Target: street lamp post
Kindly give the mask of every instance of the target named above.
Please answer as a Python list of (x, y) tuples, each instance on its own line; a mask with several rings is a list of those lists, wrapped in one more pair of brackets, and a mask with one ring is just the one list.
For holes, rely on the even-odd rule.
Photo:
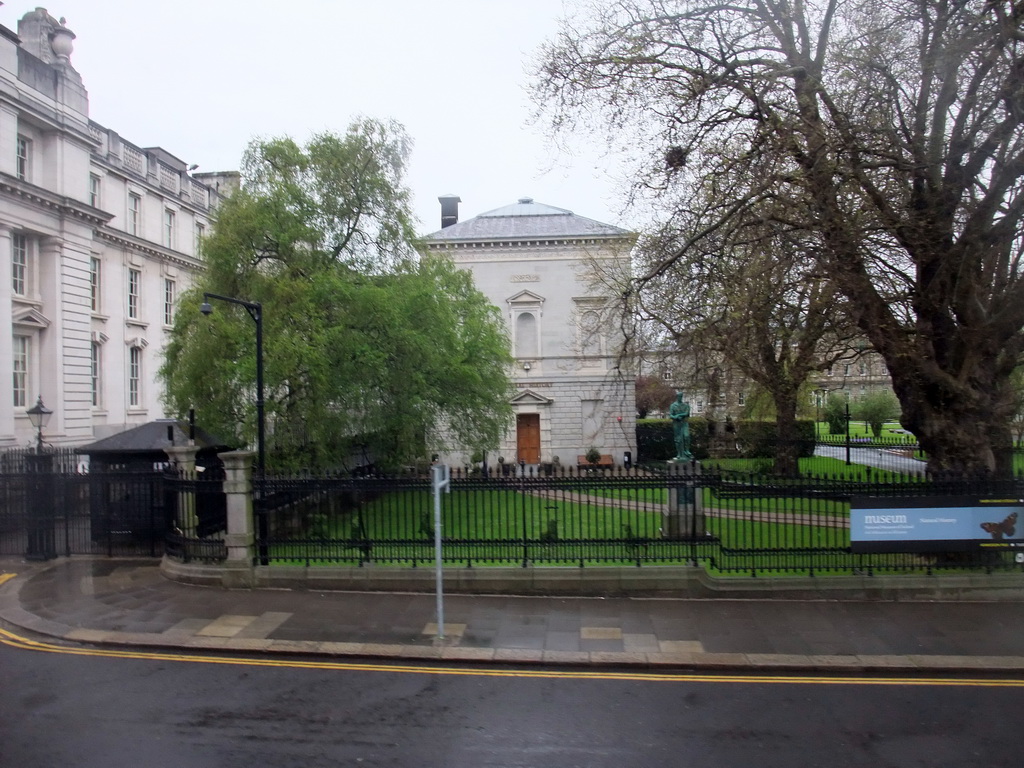
[(257, 397), (256, 401), (257, 415), (257, 435), (258, 471), (261, 481), (265, 474), (265, 422), (264, 399), (263, 362), (263, 339), (262, 306), (259, 302), (250, 302), (213, 293), (206, 292), (200, 310), (205, 316), (212, 314), (213, 309), (208, 299), (215, 299), (239, 305), (245, 308), (255, 323), (256, 327), (256, 333)]
[(26, 411), (31, 424), (37, 431), (36, 454), (43, 454), (43, 447), (42, 430), (46, 426), (53, 411), (44, 406), (40, 395), (37, 399), (37, 403)]

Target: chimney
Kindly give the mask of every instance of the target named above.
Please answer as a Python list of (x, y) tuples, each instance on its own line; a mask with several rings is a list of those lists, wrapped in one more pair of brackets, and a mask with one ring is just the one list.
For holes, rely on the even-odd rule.
[(449, 194), (440, 196), (438, 199), (441, 205), (441, 227), (442, 229), (458, 223), (458, 208), (461, 198), (457, 195)]

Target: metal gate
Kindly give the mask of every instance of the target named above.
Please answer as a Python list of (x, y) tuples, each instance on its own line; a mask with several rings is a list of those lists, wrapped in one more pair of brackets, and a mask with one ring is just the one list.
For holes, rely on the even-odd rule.
[(165, 535), (169, 530), (168, 511), (162, 474), (154, 472), (50, 473), (44, 463), (29, 460), (21, 473), (0, 475), (0, 554), (43, 560), (63, 555), (98, 554), (126, 556), (163, 556)]

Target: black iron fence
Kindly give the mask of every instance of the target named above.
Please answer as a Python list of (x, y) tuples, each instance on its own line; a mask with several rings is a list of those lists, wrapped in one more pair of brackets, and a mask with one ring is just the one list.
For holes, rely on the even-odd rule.
[[(984, 571), (1022, 569), (1013, 550), (982, 549), (955, 553), (856, 553), (850, 549), (850, 500), (855, 497), (891, 498), (990, 495), (1024, 498), (1024, 483), (1018, 480), (928, 478), (906, 474), (896, 479), (877, 473), (822, 477), (782, 477), (717, 470), (678, 474), (645, 470), (516, 470), (491, 476), (477, 471), (455, 471), (442, 503), (443, 558), (446, 563), (465, 566), (512, 565), (559, 565), (563, 566), (701, 564), (712, 572), (762, 575), (774, 573), (807, 574), (980, 569)], [(267, 521), (259, 549), (268, 563), (310, 566), (329, 564), (363, 565), (370, 563), (421, 566), (434, 561), (434, 507), (429, 478), (419, 474), (398, 477), (350, 476), (267, 477), (261, 513)]]
[(101, 474), (57, 471), (50, 458), (44, 454), (38, 457), (29, 455), (20, 471), (0, 473), (0, 554), (25, 556), (34, 559), (47, 559), (61, 555), (94, 554), (129, 556), (159, 556), (163, 554), (168, 521), (161, 476), (156, 473), (107, 472)]
[(163, 473), (163, 483), (169, 523), (166, 538), (166, 554), (184, 562), (219, 562), (226, 558), (225, 536), (227, 531), (226, 500), (223, 487), (224, 471), (220, 466), (190, 472), (170, 470)]
[[(567, 469), (554, 466), (454, 470), (450, 492), (442, 496), (442, 555), (447, 564), (475, 567), (494, 565), (588, 567), (596, 565), (644, 566), (698, 564), (714, 573), (751, 575), (902, 572), (944, 569), (996, 571), (1024, 569), (1024, 520), (1013, 514), (992, 523), (1000, 544), (956, 552), (857, 552), (850, 542), (851, 500), (861, 498), (899, 500), (912, 497), (1024, 499), (1024, 480), (938, 478), (858, 464), (831, 474), (781, 478), (768, 472), (743, 472), (709, 461), (669, 473), (665, 464), (647, 469)], [(194, 473), (62, 472), (51, 463), (25, 456), (15, 471), (0, 471), (0, 553), (46, 557), (66, 554), (169, 555), (181, 560), (215, 562), (225, 559), (226, 509), (222, 469)], [(254, 500), (257, 519), (256, 562), (308, 566), (381, 564), (417, 567), (434, 562), (434, 503), (429, 478), (423, 471), (394, 476), (313, 475), (267, 476)]]

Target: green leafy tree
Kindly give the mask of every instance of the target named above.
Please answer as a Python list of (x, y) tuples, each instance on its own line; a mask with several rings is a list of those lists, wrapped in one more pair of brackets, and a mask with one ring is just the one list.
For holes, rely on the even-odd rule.
[(254, 323), (242, 308), (219, 302), (209, 318), (198, 314), (204, 291), (263, 304), (268, 463), (272, 466), (333, 467), (363, 450), (379, 463), (400, 463), (447, 447), (494, 448), (510, 418), (509, 346), (498, 312), (473, 285), (471, 276), (441, 257), (417, 257), (403, 175), (409, 144), (399, 126), (362, 119), (341, 135), (321, 134), (302, 147), (289, 138), (253, 142), (243, 160), (243, 186), (223, 204), (202, 252), (208, 268), (194, 288), (183, 295), (162, 370), (170, 410), (180, 414), (194, 406), (201, 423), (212, 431), (252, 445), (256, 434)]
[(892, 391), (887, 389), (881, 389), (869, 392), (855, 401), (852, 407), (852, 417), (869, 425), (875, 437), (880, 439), (884, 424), (897, 418), (900, 413), (899, 402)]

